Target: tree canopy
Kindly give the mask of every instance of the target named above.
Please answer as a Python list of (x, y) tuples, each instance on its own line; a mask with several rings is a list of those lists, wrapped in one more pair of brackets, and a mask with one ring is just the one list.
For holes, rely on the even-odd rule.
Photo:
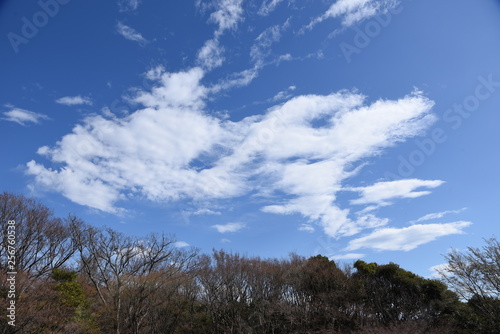
[(97, 228), (73, 216), (58, 218), (44, 205), (26, 197), (4, 192), (0, 197), (0, 225), (4, 231), (0, 253), (0, 297), (1, 308), (5, 310), (8, 304), (7, 261), (7, 223), (15, 218), (18, 231), (19, 260), (16, 265), (18, 320), (15, 327), (9, 326), (6, 317), (0, 318), (0, 333), (200, 333), (480, 333), (498, 333), (500, 308), (500, 244), (495, 238), (488, 239), (482, 249), (471, 248), (466, 252), (453, 251), (445, 257), (448, 263), (441, 280), (423, 278), (393, 263), (385, 264), (370, 263), (360, 260), (340, 268), (337, 263), (321, 254), (307, 258), (293, 253), (287, 258), (269, 259), (244, 256), (222, 250), (214, 250), (209, 254), (202, 254), (194, 248), (177, 248), (174, 235), (152, 234), (144, 236), (129, 236), (109, 228)]

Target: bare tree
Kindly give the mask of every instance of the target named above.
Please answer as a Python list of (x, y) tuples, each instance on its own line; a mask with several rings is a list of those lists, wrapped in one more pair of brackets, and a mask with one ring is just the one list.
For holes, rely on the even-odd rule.
[(294, 285), (293, 273), (299, 271), (305, 259), (295, 256), (291, 260), (261, 259), (257, 257), (249, 258), (234, 254), (228, 253), (222, 250), (218, 251), (214, 250), (212, 255), (201, 255), (200, 260), (200, 267), (196, 275), (200, 290), (200, 301), (206, 308), (212, 322), (212, 329), (214, 333), (292, 333), (294, 328), (299, 326), (303, 320), (306, 308), (302, 303), (302, 297)]
[[(58, 219), (50, 209), (35, 200), (19, 195), (5, 192), (0, 195), (0, 242), (0, 287), (2, 298), (0, 302), (2, 307), (8, 302), (6, 293), (7, 285), (6, 276), (8, 272), (15, 272), (15, 296), (18, 307), (19, 316), (16, 322), (15, 332), (31, 333), (44, 326), (49, 327), (56, 323), (64, 322), (62, 314), (65, 310), (50, 279), (50, 275), (54, 269), (60, 268), (68, 265), (76, 250), (71, 238), (68, 220)], [(2, 328), (3, 332), (12, 332), (12, 327)]]
[[(14, 244), (16, 257), (16, 270), (26, 272), (30, 278), (39, 277), (48, 274), (54, 269), (63, 266), (74, 254), (76, 250), (70, 237), (68, 222), (55, 217), (50, 209), (32, 199), (27, 198), (21, 195), (16, 195), (9, 193), (2, 193), (0, 197), (0, 228), (2, 232), (0, 255), (2, 268), (7, 268), (7, 252), (10, 244)], [(8, 233), (13, 231), (15, 236), (15, 243), (9, 241), (13, 240)], [(7, 227), (14, 226), (14, 228)]]
[(439, 271), (443, 281), (463, 299), (468, 301), (468, 309), (463, 317), (469, 320), (474, 316), (476, 324), (469, 324), (476, 332), (487, 333), (497, 333), (500, 326), (500, 320), (498, 316), (500, 313), (500, 242), (495, 238), (485, 239), (486, 245), (481, 248), (477, 248), (469, 247), (466, 252), (461, 252), (457, 250), (453, 250), (445, 257), (448, 262), (446, 266)]
[(454, 250), (444, 257), (448, 262), (446, 266), (439, 271), (444, 281), (464, 299), (468, 300), (475, 296), (485, 298), (491, 298), (500, 299), (500, 244), (498, 240), (494, 238), (486, 240), (486, 245), (481, 248), (475, 248), (469, 247), (467, 252), (461, 252)]
[(78, 221), (73, 221), (73, 236), (80, 255), (81, 270), (93, 285), (105, 309), (112, 310), (115, 333), (119, 334), (124, 330), (131, 333), (139, 333), (145, 318), (158, 303), (157, 292), (165, 290), (166, 286), (171, 284), (178, 279), (195, 264), (196, 250), (183, 251), (176, 247), (174, 239), (163, 234), (159, 235), (155, 234), (150, 235), (145, 238), (130, 237), (108, 228), (104, 229), (98, 229), (88, 226)]

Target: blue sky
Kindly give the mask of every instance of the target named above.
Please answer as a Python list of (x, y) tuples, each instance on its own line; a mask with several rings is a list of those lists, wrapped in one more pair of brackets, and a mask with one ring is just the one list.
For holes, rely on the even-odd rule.
[(263, 257), (285, 257), (291, 251), (307, 256), (319, 253), (340, 261), (394, 262), (421, 275), (433, 275), (431, 268), (444, 262), (442, 255), (454, 248), (482, 245), (483, 239), (498, 234), (500, 139), (500, 1), (432, 0), (258, 0), (168, 1), (138, 0), (94, 1), (65, 0), (13, 1), (0, 2), (0, 105), (1, 167), (0, 189), (35, 197), (62, 216), (72, 213), (97, 226), (107, 226), (136, 236), (158, 231), (176, 234), (180, 247), (191, 245), (205, 252), (220, 248)]

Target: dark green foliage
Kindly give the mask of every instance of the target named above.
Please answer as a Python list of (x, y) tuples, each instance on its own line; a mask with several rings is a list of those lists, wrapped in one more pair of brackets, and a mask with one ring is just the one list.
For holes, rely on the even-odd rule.
[(51, 276), (57, 283), (56, 288), (59, 292), (61, 296), (62, 302), (66, 305), (76, 310), (80, 310), (87, 307), (87, 302), (82, 285), (77, 281), (77, 273), (60, 269), (54, 269)]
[(373, 325), (388, 325), (392, 323), (406, 321), (424, 320), (429, 323), (437, 323), (443, 317), (452, 313), (458, 302), (458, 297), (449, 291), (443, 283), (435, 280), (425, 279), (401, 268), (396, 264), (392, 263), (384, 265), (379, 265), (358, 260), (353, 266), (358, 270), (354, 277), (360, 280), (364, 286), (366, 311), (372, 314)]
[(78, 279), (78, 273), (74, 271), (61, 269), (54, 269), (51, 274), (51, 278), (56, 282), (55, 289), (59, 294), (60, 301), (67, 310), (68, 317), (67, 321), (73, 323), (72, 327), (74, 331), (82, 333), (100, 333), (98, 327), (89, 310), (90, 303), (86, 295), (82, 284)]
[(338, 268), (334, 262), (323, 256), (319, 255), (309, 258), (299, 269), (295, 287), (305, 302), (301, 306), (306, 317), (304, 319), (311, 330), (319, 331), (328, 330), (349, 330), (356, 327), (354, 319), (356, 315), (351, 306), (350, 299), (355, 299), (356, 292), (352, 288), (349, 280), (344, 272)]
[(60, 269), (57, 268), (53, 270), (51, 274), (51, 278), (58, 282), (62, 283), (63, 282), (68, 282), (75, 281), (78, 276), (78, 273), (73, 271)]

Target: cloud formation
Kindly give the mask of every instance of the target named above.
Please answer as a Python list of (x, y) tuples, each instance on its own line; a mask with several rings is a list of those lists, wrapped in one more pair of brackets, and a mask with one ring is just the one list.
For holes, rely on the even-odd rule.
[(4, 117), (1, 119), (8, 121), (14, 122), (19, 124), (25, 126), (29, 123), (33, 123), (38, 124), (42, 120), (46, 120), (50, 118), (45, 115), (40, 113), (36, 113), (25, 109), (17, 108), (11, 105), (7, 105), (5, 106), (11, 110), (3, 112)]
[(120, 12), (124, 12), (133, 11), (137, 10), (141, 2), (141, 0), (118, 0), (118, 5)]
[(116, 26), (116, 31), (122, 36), (126, 39), (137, 42), (141, 45), (144, 45), (148, 43), (148, 40), (147, 40), (138, 32), (134, 29), (120, 22), (118, 22)]
[(294, 85), (290, 86), (286, 89), (278, 92), (275, 96), (268, 100), (268, 102), (273, 102), (273, 103), (289, 99), (293, 96), (292, 92), (296, 90), (296, 86), (292, 86)]
[(437, 180), (404, 179), (402, 180), (379, 182), (370, 186), (366, 187), (350, 188), (349, 190), (355, 191), (361, 193), (361, 197), (351, 201), (351, 204), (375, 204), (379, 206), (383, 206), (391, 204), (391, 200), (399, 198), (414, 198), (430, 194), (430, 191), (415, 191), (416, 189), (423, 188), (434, 188), (442, 185), (445, 181)]
[(423, 244), (433, 241), (439, 237), (455, 234), (464, 234), (463, 229), (471, 225), (470, 222), (459, 221), (457, 222), (438, 224), (418, 224), (402, 228), (384, 228), (375, 231), (366, 236), (352, 240), (348, 244), (346, 251), (352, 251), (365, 248), (369, 248), (380, 251), (386, 250), (399, 251), (409, 251), (414, 249)]
[(178, 241), (174, 243), (174, 245), (176, 248), (180, 248), (189, 247), (190, 245), (189, 243), (182, 241)]
[(366, 254), (358, 253), (349, 253), (345, 254), (335, 255), (329, 257), (331, 261), (332, 260), (336, 261), (341, 260), (355, 260), (363, 258), (365, 255)]
[[(28, 173), (34, 176), (37, 183), (61, 193), (74, 202), (111, 213), (118, 213), (124, 211), (116, 204), (138, 195), (153, 201), (202, 200), (214, 200), (252, 195), (266, 198), (269, 194), (283, 193), (286, 199), (277, 202), (269, 199), (261, 210), (275, 214), (301, 214), (311, 223), (317, 224), (330, 236), (354, 235), (362, 230), (386, 225), (389, 220), (370, 214), (351, 214), (350, 209), (337, 205), (337, 192), (343, 191), (343, 180), (356, 174), (363, 165), (362, 160), (379, 155), (383, 150), (409, 138), (420, 134), (434, 122), (435, 118), (430, 112), (433, 103), (417, 91), (398, 100), (379, 100), (369, 104), (365, 103), (366, 97), (361, 94), (345, 91), (324, 95), (305, 95), (294, 97), (260, 115), (249, 116), (237, 122), (217, 118), (204, 112), (205, 102), (213, 92), (201, 83), (205, 73), (199, 66), (180, 72), (170, 73), (159, 67), (146, 72), (146, 76), (156, 84), (150, 91), (137, 91), (133, 101), (144, 107), (122, 118), (95, 115), (87, 117), (53, 147), (41, 147), (37, 152), (50, 161), (62, 165), (59, 169), (47, 168), (35, 161), (28, 162)], [(403, 185), (411, 183), (409, 187), (398, 186), (402, 191), (384, 191), (374, 199), (370, 189), (394, 188), (395, 183), (381, 183), (355, 190), (364, 194), (357, 204), (386, 201), (394, 197), (414, 197), (418, 194), (411, 191), (418, 186), (436, 187), (441, 181), (407, 180)]]
[(338, 0), (331, 5), (327, 11), (320, 16), (311, 21), (311, 22), (308, 26), (309, 29), (318, 24), (330, 18), (340, 18), (343, 27), (349, 27), (374, 16), (381, 14), (395, 7), (399, 4), (399, 0)]
[(93, 103), (91, 99), (87, 97), (83, 97), (79, 95), (77, 96), (68, 96), (60, 98), (54, 101), (57, 103), (69, 106), (78, 105), (92, 105)]
[(204, 46), (198, 51), (196, 63), (205, 70), (209, 71), (222, 65), (224, 60), (224, 47), (221, 46), (219, 40), (221, 36), (227, 30), (235, 30), (239, 22), (243, 20), (243, 7), (242, 9), (243, 0), (215, 0), (211, 2), (204, 3), (200, 0), (196, 2), (196, 6), (203, 11), (208, 7), (216, 9), (210, 16), (210, 21), (216, 23), (218, 27), (215, 31), (213, 38), (205, 42)]
[(271, 46), (280, 40), (283, 32), (291, 26), (288, 19), (283, 24), (277, 25), (272, 26), (266, 29), (255, 39), (254, 43), (251, 48), (250, 55), (253, 62), (259, 67), (263, 66), (265, 58), (271, 53)]
[(264, 0), (258, 12), (259, 15), (267, 16), (268, 15), (284, 0)]
[(215, 0), (214, 3), (217, 10), (210, 15), (210, 20), (218, 25), (218, 30), (216, 31), (216, 35), (220, 35), (226, 30), (235, 29), (238, 23), (243, 20), (243, 7), (242, 9), (243, 0)]
[(224, 58), (223, 54), (225, 49), (219, 44), (219, 39), (213, 38), (215, 39), (208, 40), (205, 44), (199, 51), (197, 57), (197, 64), (203, 68), (210, 70), (219, 67), (223, 64)]
[[(224, 199), (251, 201), (259, 204), (262, 212), (283, 215), (295, 214), (304, 217), (297, 229), (308, 234), (320, 230), (330, 237), (336, 238), (355, 235), (364, 231), (368, 234), (349, 243), (348, 252), (363, 248), (408, 250), (445, 235), (460, 233), (469, 223), (460, 222), (447, 224), (416, 225), (403, 229), (389, 227), (389, 219), (375, 215), (373, 208), (390, 205), (397, 199), (423, 196), (442, 184), (442, 180), (425, 180), (415, 179), (379, 182), (362, 186), (347, 184), (371, 161), (390, 148), (411, 138), (424, 134), (437, 119), (432, 112), (433, 102), (417, 90), (394, 100), (379, 99), (374, 101), (356, 91), (341, 90), (327, 94), (296, 94), (296, 86), (290, 86), (267, 101), (276, 105), (236, 121), (220, 116), (222, 112), (206, 106), (230, 88), (249, 85), (265, 67), (277, 62), (270, 60), (273, 46), (280, 41), (293, 18), (255, 33), (248, 55), (249, 68), (230, 73), (218, 81), (210, 72), (223, 65), (226, 59), (223, 34), (235, 31), (243, 20), (243, 0), (197, 1), (199, 11), (211, 10), (208, 21), (215, 25), (213, 35), (199, 48), (192, 67), (170, 72), (159, 66), (146, 71), (145, 77), (152, 82), (152, 89), (135, 89), (127, 101), (137, 109), (121, 117), (104, 108), (102, 115), (87, 116), (54, 145), (40, 147), (37, 152), (45, 162), (33, 160), (27, 163), (27, 172), (42, 189), (57, 191), (75, 203), (113, 214), (123, 214), (127, 202), (137, 198), (158, 202), (186, 201), (190, 204), (203, 203), (201, 210), (181, 213), (186, 217), (193, 215), (220, 215), (224, 210)], [(396, 2), (371, 0), (338, 0), (313, 25), (329, 18), (341, 18), (343, 26), (349, 26), (378, 13)], [(116, 29), (125, 38), (143, 44), (148, 42), (140, 33), (118, 21)], [(237, 232), (246, 226), (242, 222), (211, 226), (220, 233)], [(56, 102), (68, 105), (91, 104), (91, 99), (75, 96), (60, 98)], [(282, 0), (270, 0), (263, 3), (259, 14), (268, 15)], [(339, 194), (347, 191), (358, 193), (359, 197), (346, 204), (339, 199)], [(339, 260), (364, 256), (358, 252), (335, 255)], [(139, 1), (122, 1), (134, 11)], [(290, 54), (275, 59), (293, 59)]]
[(228, 223), (223, 225), (219, 224), (218, 224), (211, 226), (211, 227), (215, 229), (220, 233), (233, 233), (238, 231), (246, 227), (246, 224), (240, 222), (237, 222), (233, 223)]
[(312, 225), (308, 224), (301, 224), (298, 229), (300, 231), (308, 232), (311, 233), (315, 232), (315, 228)]
[(468, 208), (460, 208), (462, 209), (455, 210), (451, 210), (428, 214), (421, 217), (416, 220), (409, 222), (412, 223), (417, 223), (430, 220), (439, 219), (449, 214), (457, 214), (462, 212), (466, 210)]

